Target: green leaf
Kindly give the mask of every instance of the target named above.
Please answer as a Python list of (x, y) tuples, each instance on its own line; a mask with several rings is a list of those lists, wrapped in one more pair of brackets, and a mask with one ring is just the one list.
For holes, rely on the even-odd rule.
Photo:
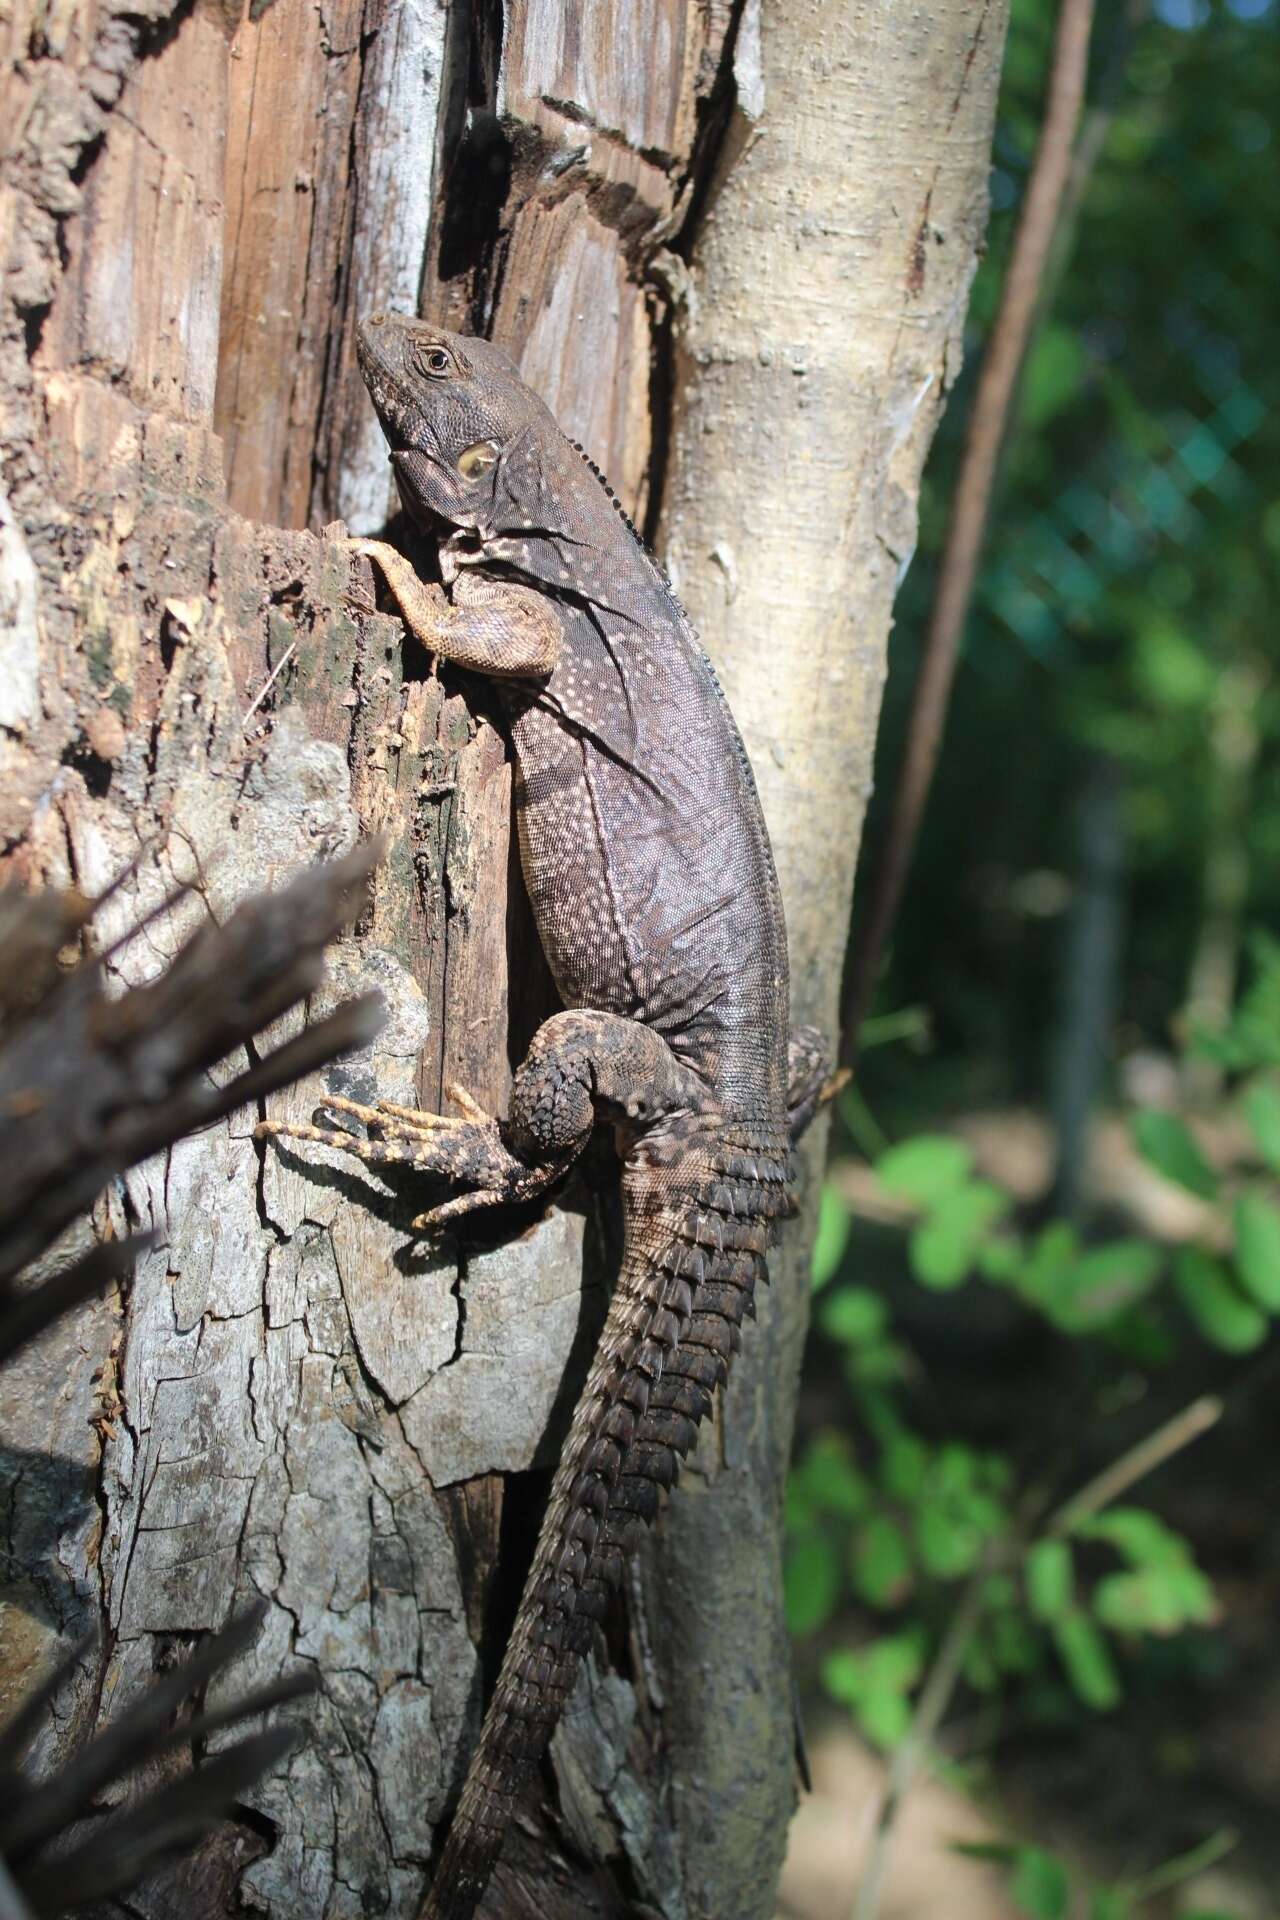
[(935, 1290), (948, 1290), (961, 1284), (975, 1264), (978, 1251), (990, 1227), (1009, 1208), (1009, 1196), (987, 1182), (972, 1181), (939, 1199), (927, 1219), (913, 1231), (910, 1242), (910, 1259), (916, 1279)]
[(841, 1587), (839, 1557), (833, 1544), (820, 1534), (810, 1534), (793, 1543), (787, 1552), (784, 1568), (784, 1592), (788, 1627), (793, 1635), (802, 1636), (813, 1632), (827, 1621), (834, 1610)]
[(1041, 1642), (1022, 1613), (1010, 1611), (997, 1614), (990, 1624), (989, 1633), (993, 1658), (998, 1669), (1002, 1672), (1014, 1675), (1027, 1675), (1035, 1671), (1041, 1660)]
[(1192, 1058), (1204, 1059), (1218, 1065), (1228, 1072), (1235, 1072), (1247, 1069), (1257, 1064), (1253, 1049), (1231, 1028), (1221, 1031), (1211, 1031), (1192, 1021), (1188, 1050)]
[(887, 1322), (887, 1310), (882, 1299), (867, 1288), (844, 1286), (833, 1292), (823, 1304), (819, 1316), (824, 1331), (834, 1340), (847, 1345), (864, 1345), (883, 1336)]
[(1230, 1070), (1280, 1065), (1280, 1025), (1261, 1019), (1243, 1009), (1237, 1015), (1230, 1029), (1220, 1037), (1219, 1053)]
[(815, 1291), (826, 1285), (839, 1268), (851, 1233), (852, 1217), (832, 1182), (827, 1180), (822, 1187), (817, 1231), (811, 1262), (811, 1283)]
[(813, 1507), (846, 1518), (855, 1518), (866, 1512), (872, 1500), (872, 1490), (869, 1482), (853, 1461), (848, 1441), (843, 1435), (825, 1433), (815, 1436), (802, 1460), (792, 1474), (792, 1486)]
[(818, 1516), (813, 1504), (806, 1496), (797, 1471), (793, 1471), (786, 1484), (784, 1499), (784, 1524), (788, 1536), (794, 1538), (815, 1528)]
[(1026, 1557), (1025, 1573), (1029, 1608), (1034, 1618), (1046, 1624), (1061, 1619), (1071, 1607), (1073, 1598), (1073, 1565), (1071, 1551), (1066, 1542), (1055, 1538), (1048, 1538), (1033, 1544)]
[(1019, 1850), (1010, 1889), (1013, 1900), (1023, 1913), (1032, 1916), (1034, 1920), (1065, 1920), (1070, 1898), (1070, 1884), (1065, 1868), (1057, 1858), (1038, 1848), (1028, 1847)]
[(909, 1691), (921, 1677), (924, 1665), (925, 1637), (920, 1630), (908, 1630), (879, 1637), (864, 1653), (868, 1684), (872, 1690), (886, 1690)]
[(1025, 1249), (1017, 1235), (1003, 1234), (987, 1239), (978, 1250), (976, 1264), (984, 1277), (996, 1284), (1007, 1284), (1017, 1279), (1025, 1258)]
[(970, 1571), (976, 1563), (982, 1548), (983, 1534), (979, 1528), (940, 1501), (925, 1500), (916, 1514), (915, 1532), (921, 1563), (926, 1572), (939, 1579), (954, 1579)]
[(1153, 1569), (1143, 1573), (1134, 1572), (1112, 1574), (1100, 1580), (1094, 1590), (1092, 1601), (1095, 1615), (1104, 1625), (1116, 1632), (1165, 1635), (1176, 1631), (1184, 1623), (1175, 1587), (1163, 1572)]
[(1280, 1209), (1257, 1192), (1244, 1192), (1237, 1197), (1234, 1210), (1236, 1270), (1245, 1289), (1259, 1306), (1272, 1315), (1280, 1311)]
[(1060, 323), (1049, 323), (1041, 328), (1029, 354), (1023, 375), (1020, 399), (1021, 424), (1033, 431), (1042, 428), (1075, 399), (1086, 369), (1087, 357), (1077, 329)]
[(863, 1650), (839, 1649), (825, 1658), (821, 1670), (824, 1687), (831, 1697), (852, 1710), (866, 1735), (878, 1746), (893, 1747), (905, 1735), (910, 1723), (910, 1707), (905, 1694), (919, 1676), (922, 1665), (922, 1650), (918, 1635), (891, 1635)]
[(1242, 1104), (1246, 1119), (1264, 1159), (1273, 1170), (1280, 1173), (1280, 1087), (1273, 1078), (1255, 1081), (1243, 1097)]
[(1253, 979), (1242, 999), (1232, 1024), (1237, 1041), (1242, 1044), (1248, 1064), (1276, 1064), (1280, 1057), (1280, 941), (1262, 929), (1255, 929), (1249, 937), (1249, 953), (1253, 968)]
[(1174, 1266), (1174, 1281), (1183, 1302), (1204, 1338), (1228, 1352), (1241, 1353), (1254, 1349), (1265, 1340), (1268, 1329), (1267, 1318), (1239, 1291), (1223, 1263), (1200, 1248), (1186, 1245), (1178, 1250)]
[(1088, 1911), (1088, 1920), (1130, 1920), (1134, 1909), (1128, 1895), (1118, 1888), (1096, 1888), (1091, 1896)]
[(1113, 1546), (1137, 1569), (1149, 1567), (1165, 1568), (1191, 1563), (1191, 1549), (1183, 1538), (1165, 1525), (1154, 1513), (1138, 1507), (1116, 1506), (1081, 1521), (1071, 1529), (1081, 1537), (1104, 1541)]
[(1000, 1452), (986, 1451), (981, 1457), (984, 1476), (988, 1483), (1002, 1492), (1008, 1492), (1014, 1487), (1016, 1478), (1013, 1462), (1009, 1455)]
[(1212, 1625), (1221, 1617), (1221, 1611), (1211, 1582), (1201, 1569), (1191, 1563), (1173, 1571), (1167, 1576), (1176, 1591), (1182, 1610), (1184, 1624)]
[(1177, 1349), (1176, 1339), (1162, 1311), (1150, 1306), (1140, 1305), (1121, 1314), (1103, 1330), (1107, 1343), (1121, 1358), (1149, 1372), (1156, 1372), (1169, 1364)]
[(1098, 1620), (1115, 1631), (1169, 1635), (1189, 1624), (1210, 1624), (1218, 1615), (1212, 1588), (1205, 1575), (1192, 1564), (1185, 1564), (1110, 1575), (1098, 1582), (1093, 1595), (1093, 1608)]
[(1120, 1686), (1105, 1641), (1088, 1615), (1074, 1608), (1052, 1624), (1053, 1639), (1061, 1662), (1074, 1691), (1083, 1702), (1096, 1711), (1109, 1711), (1117, 1705), (1121, 1696)]
[(889, 1149), (876, 1163), (875, 1172), (884, 1186), (921, 1206), (929, 1206), (965, 1183), (973, 1167), (973, 1154), (964, 1143), (947, 1136), (919, 1135)]
[(905, 1378), (907, 1370), (903, 1351), (892, 1340), (886, 1339), (863, 1346), (850, 1346), (845, 1349), (843, 1360), (844, 1373), (861, 1400), (868, 1391), (897, 1384)]
[(902, 1693), (890, 1690), (869, 1692), (857, 1703), (856, 1715), (863, 1732), (873, 1744), (885, 1750), (890, 1750), (898, 1745), (907, 1734), (911, 1721), (910, 1703)]
[(1068, 1331), (1085, 1332), (1111, 1322), (1151, 1291), (1159, 1275), (1163, 1259), (1159, 1249), (1148, 1242), (1133, 1239), (1116, 1241), (1085, 1254), (1066, 1273), (1057, 1296), (1047, 1307), (1054, 1321)]
[(852, 1575), (857, 1592), (874, 1607), (890, 1606), (903, 1597), (910, 1585), (911, 1561), (904, 1535), (897, 1523), (886, 1515), (876, 1515), (860, 1529), (854, 1541), (852, 1556)]
[(1079, 1236), (1068, 1222), (1058, 1221), (1044, 1228), (1034, 1242), (1016, 1283), (1023, 1298), (1051, 1315), (1073, 1265), (1079, 1257)]
[(948, 1844), (948, 1850), (964, 1857), (1010, 1867), (1016, 1863), (1019, 1850), (1011, 1844), (984, 1840), (980, 1841), (953, 1841)]
[(978, 1454), (970, 1447), (960, 1442), (951, 1441), (939, 1447), (933, 1466), (933, 1481), (937, 1490), (948, 1495), (963, 1495), (971, 1490), (977, 1478), (980, 1462)]
[(1133, 1133), (1140, 1153), (1165, 1177), (1203, 1198), (1213, 1198), (1217, 1190), (1217, 1179), (1187, 1127), (1176, 1115), (1155, 1109), (1146, 1109), (1136, 1115), (1133, 1122)]
[(880, 1468), (881, 1483), (888, 1494), (897, 1500), (913, 1504), (920, 1498), (930, 1466), (930, 1453), (924, 1442), (916, 1435), (905, 1430), (898, 1430), (889, 1435), (882, 1448)]
[(851, 1649), (838, 1649), (829, 1654), (823, 1661), (820, 1669), (823, 1686), (830, 1697), (843, 1705), (852, 1706), (861, 1698), (866, 1686), (866, 1672), (864, 1663), (859, 1653)]
[(973, 1492), (960, 1503), (959, 1516), (985, 1538), (995, 1536), (1006, 1529), (1009, 1519), (1007, 1504), (995, 1495), (976, 1488)]
[(1204, 703), (1210, 695), (1217, 676), (1213, 661), (1182, 628), (1173, 624), (1166, 614), (1157, 614), (1149, 619), (1137, 637), (1135, 668), (1141, 688), (1157, 704), (1174, 708), (1193, 708)]

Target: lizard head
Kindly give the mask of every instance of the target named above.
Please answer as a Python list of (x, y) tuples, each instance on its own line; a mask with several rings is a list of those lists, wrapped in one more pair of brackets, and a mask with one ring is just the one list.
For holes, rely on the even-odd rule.
[(406, 509), (419, 522), (482, 531), (493, 525), (495, 493), (506, 453), (541, 417), (554, 433), (554, 420), (521, 379), (509, 356), (487, 340), (462, 337), (417, 319), (377, 312), (357, 327), (357, 360), (385, 435)]

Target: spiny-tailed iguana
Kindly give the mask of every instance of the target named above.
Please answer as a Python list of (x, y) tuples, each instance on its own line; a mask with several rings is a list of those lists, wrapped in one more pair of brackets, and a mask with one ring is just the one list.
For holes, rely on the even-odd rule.
[(443, 588), (423, 583), (401, 553), (381, 542), (356, 542), (381, 568), (409, 626), (431, 652), (498, 681), (510, 720), (522, 865), (539, 932), (565, 1010), (542, 1025), (516, 1077), (508, 1117), (499, 1124), (453, 1088), (462, 1119), (332, 1099), (328, 1106), (367, 1125), (370, 1133), (269, 1124), (265, 1131), (325, 1139), (371, 1162), (419, 1166), (467, 1188), (414, 1224), (434, 1227), (475, 1207), (536, 1196), (561, 1178), (599, 1121), (613, 1126), (621, 1158), (626, 1249), (603, 1333), (565, 1445), (512, 1637), (424, 1912), (424, 1920), (466, 1920), (479, 1904), (520, 1794), (535, 1772), (639, 1523), (650, 1520), (728, 1372), (777, 1221), (791, 1209), (790, 1141), (816, 1105), (823, 1078), (821, 1043), (809, 1030), (789, 1037), (787, 948), (779, 889), (757, 791), (741, 739), (712, 669), (668, 583), (601, 476), (496, 346), (413, 320), (377, 313), (359, 331), (359, 358), (409, 513), (438, 540)]

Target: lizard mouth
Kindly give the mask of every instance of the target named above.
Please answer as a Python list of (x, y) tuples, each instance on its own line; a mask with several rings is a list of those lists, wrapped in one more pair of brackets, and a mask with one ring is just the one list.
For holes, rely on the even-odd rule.
[(397, 453), (408, 450), (411, 439), (409, 425), (415, 411), (411, 386), (402, 367), (398, 366), (392, 349), (395, 344), (395, 336), (389, 328), (390, 339), (374, 333), (368, 323), (358, 325), (356, 336), (356, 358), (369, 396), (395, 460)]

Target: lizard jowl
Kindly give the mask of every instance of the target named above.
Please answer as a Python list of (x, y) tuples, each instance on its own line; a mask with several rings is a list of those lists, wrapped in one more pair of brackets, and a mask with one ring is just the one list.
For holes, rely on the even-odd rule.
[(514, 1628), (422, 1919), (465, 1920), (479, 1905), (517, 1803), (534, 1776), (625, 1556), (676, 1476), (735, 1354), (778, 1220), (792, 1210), (790, 1144), (818, 1102), (825, 1066), (817, 1035), (789, 1031), (787, 949), (780, 895), (758, 794), (740, 737), (714, 673), (667, 581), (600, 476), (497, 347), (414, 320), (376, 313), (359, 330), (359, 358), (409, 514), (438, 544), (443, 587), (424, 583), (399, 551), (379, 541), (355, 542), (381, 569), (410, 629), (430, 652), (494, 679), (505, 706), (516, 764), (515, 801), (523, 871), (543, 947), (564, 1008), (540, 1028), (515, 1079), (508, 1117), (498, 1122), (453, 1088), (459, 1119), (334, 1099), (335, 1128), (268, 1124), (264, 1131), (323, 1140), (374, 1164), (410, 1165), (449, 1179), (459, 1192), (414, 1223), (429, 1230), (477, 1207), (536, 1197), (561, 1179), (599, 1122), (613, 1127), (622, 1163), (624, 1250), (610, 1308), (559, 1464)]

